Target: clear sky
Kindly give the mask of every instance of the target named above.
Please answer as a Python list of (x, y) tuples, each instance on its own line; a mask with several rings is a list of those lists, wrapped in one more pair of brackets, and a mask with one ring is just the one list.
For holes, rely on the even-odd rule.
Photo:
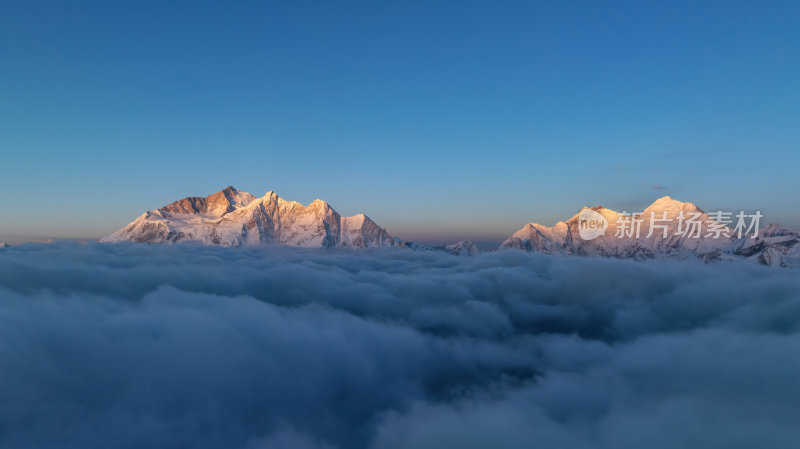
[(230, 184), (261, 197), (268, 190), (305, 203), (321, 197), (343, 214), (365, 213), (400, 238), (426, 240), (500, 240), (531, 220), (548, 225), (572, 215), (582, 206), (599, 204), (616, 209), (641, 209), (664, 194), (714, 210), (761, 209), (768, 220), (800, 229), (800, 1), (437, 2), (396, 2), (14, 1), (0, 0), (0, 240), (50, 237), (98, 237), (116, 230), (143, 212), (188, 195), (207, 195)]

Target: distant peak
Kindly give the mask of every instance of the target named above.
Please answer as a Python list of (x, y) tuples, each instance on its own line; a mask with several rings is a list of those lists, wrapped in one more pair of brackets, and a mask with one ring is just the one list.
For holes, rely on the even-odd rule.
[(771, 223), (766, 226), (760, 231), (761, 235), (768, 237), (786, 236), (797, 235), (798, 233), (783, 227), (776, 223)]
[(689, 202), (684, 202), (674, 199), (669, 196), (665, 196), (658, 199), (645, 209), (647, 212), (664, 211), (676, 213), (680, 211), (693, 212), (698, 212), (703, 213), (704, 211), (694, 204)]
[(664, 196), (651, 203), (651, 207), (656, 205), (663, 206), (670, 206), (674, 205), (689, 206), (698, 207), (692, 203), (676, 200), (669, 196)]
[(653, 202), (653, 204), (691, 204), (693, 203), (683, 202), (675, 199), (669, 196), (664, 196), (660, 198)]

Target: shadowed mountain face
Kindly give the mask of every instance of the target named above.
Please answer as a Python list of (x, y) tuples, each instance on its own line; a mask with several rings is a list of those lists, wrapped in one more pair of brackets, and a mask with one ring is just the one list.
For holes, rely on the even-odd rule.
[(164, 213), (177, 214), (190, 214), (205, 215), (215, 217), (219, 217), (238, 208), (246, 205), (255, 199), (256, 197), (246, 192), (242, 192), (231, 186), (229, 186), (222, 190), (206, 197), (188, 197), (172, 203), (158, 210)]
[[(657, 200), (643, 211), (639, 217), (640, 223), (629, 221), (618, 212), (599, 206), (584, 209), (565, 222), (559, 222), (550, 227), (530, 222), (502, 243), (500, 248), (513, 248), (550, 254), (612, 257), (629, 259), (646, 259), (661, 256), (682, 257), (697, 256), (705, 260), (740, 258), (745, 257), (766, 265), (777, 266), (800, 266), (800, 235), (773, 223), (759, 231), (758, 237), (751, 234), (739, 238), (730, 225), (721, 223), (692, 203), (677, 201), (667, 196)], [(586, 211), (590, 211), (589, 215), (607, 223), (607, 230), (591, 239), (581, 235), (581, 227), (586, 224), (581, 218), (587, 216)]]
[(209, 245), (238, 246), (265, 244), (311, 247), (333, 247), (337, 246), (361, 248), (393, 246), (395, 242), (387, 232), (363, 214), (344, 218), (324, 201), (316, 200), (307, 206), (293, 201), (286, 201), (271, 191), (259, 198), (230, 186), (207, 197), (188, 197), (158, 209), (146, 212), (124, 228), (102, 240), (108, 242), (132, 241), (144, 243), (159, 243), (196, 242)]

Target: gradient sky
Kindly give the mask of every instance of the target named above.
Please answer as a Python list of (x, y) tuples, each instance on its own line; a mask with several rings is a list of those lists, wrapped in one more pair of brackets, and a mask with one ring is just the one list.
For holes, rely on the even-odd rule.
[(96, 238), (116, 230), (143, 212), (188, 195), (207, 195), (230, 184), (259, 196), (269, 190), (304, 203), (321, 197), (346, 216), (363, 211), (400, 238), (424, 240), (500, 240), (530, 221), (548, 224), (574, 215), (584, 204), (639, 211), (663, 194), (713, 210), (761, 210), (769, 220), (800, 229), (800, 2), (681, 1), (665, 2), (318, 2), (0, 1), (0, 150), (1, 160), (0, 239), (15, 241), (46, 237)]

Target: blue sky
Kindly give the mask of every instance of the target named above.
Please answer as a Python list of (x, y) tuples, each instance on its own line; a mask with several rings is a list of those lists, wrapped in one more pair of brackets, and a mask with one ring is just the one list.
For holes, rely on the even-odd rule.
[(366, 213), (396, 236), (420, 240), (500, 240), (531, 220), (548, 225), (574, 214), (581, 206), (599, 204), (618, 209), (641, 209), (664, 194), (714, 210), (760, 209), (769, 220), (800, 229), (797, 200), (800, 190), (800, 4), (796, 2), (429, 2), (101, 2), (0, 2), (0, 152), (2, 156), (0, 240), (51, 237), (98, 237), (112, 232), (143, 212), (188, 195), (207, 195), (230, 184), (260, 196), (268, 190), (305, 203), (322, 197), (343, 214)]

